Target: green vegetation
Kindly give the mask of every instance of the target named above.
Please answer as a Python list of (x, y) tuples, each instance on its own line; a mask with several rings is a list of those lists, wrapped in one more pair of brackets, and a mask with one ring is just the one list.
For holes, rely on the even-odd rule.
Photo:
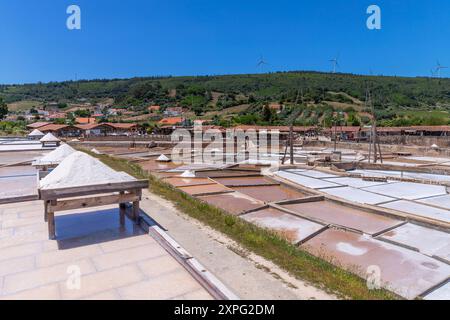
[(400, 299), (394, 294), (385, 290), (369, 290), (364, 280), (353, 274), (331, 264), (302, 250), (286, 241), (282, 236), (268, 230), (260, 228), (241, 219), (191, 197), (156, 178), (147, 174), (138, 164), (106, 155), (96, 155), (88, 152), (116, 170), (126, 172), (138, 178), (143, 179), (149, 178), (151, 191), (175, 203), (180, 210), (186, 214), (223, 233), (247, 249), (275, 263), (296, 277), (309, 282), (343, 298), (358, 299)]
[(3, 100), (1, 96), (0, 98), (0, 120), (2, 120), (8, 113), (8, 109), (7, 105)]
[(9, 111), (16, 112), (27, 111), (31, 109), (35, 109), (43, 104), (39, 101), (27, 100), (21, 100), (23, 101), (19, 101), (11, 103), (8, 104)]
[(25, 135), (27, 131), (26, 129), (26, 125), (25, 121), (21, 120), (23, 121), (17, 120), (19, 121), (0, 121), (0, 136), (21, 136)]

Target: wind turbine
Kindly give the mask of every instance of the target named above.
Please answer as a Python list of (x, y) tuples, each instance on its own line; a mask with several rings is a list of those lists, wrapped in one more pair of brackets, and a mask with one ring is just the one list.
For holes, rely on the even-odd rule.
[(439, 61), (437, 61), (437, 65), (435, 69), (436, 70), (435, 73), (436, 73), (438, 78), (442, 77), (441, 76), (441, 70), (446, 69), (449, 67), (443, 66), (441, 65)]
[(332, 64), (333, 65), (333, 69), (332, 73), (336, 73), (336, 70), (338, 66), (339, 68), (339, 64), (338, 62), (339, 58), (339, 54), (337, 57), (330, 60), (329, 60)]
[(264, 59), (262, 55), (261, 55), (259, 59), (257, 64), (257, 68), (260, 68), (261, 69), (261, 73), (263, 73), (264, 66), (269, 64), (264, 60)]
[(434, 78), (436, 75), (436, 73), (434, 69), (431, 69), (430, 72), (432, 78)]

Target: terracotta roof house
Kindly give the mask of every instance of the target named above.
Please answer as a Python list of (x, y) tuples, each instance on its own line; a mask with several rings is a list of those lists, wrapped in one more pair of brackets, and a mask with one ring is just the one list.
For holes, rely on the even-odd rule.
[(78, 124), (91, 124), (96, 122), (96, 118), (92, 117), (86, 118), (84, 118), (79, 117), (75, 119), (75, 122)]
[(165, 118), (159, 121), (158, 124), (163, 125), (175, 125), (184, 122), (185, 119), (181, 117), (168, 117), (170, 118)]
[(56, 136), (61, 137), (75, 137), (80, 136), (81, 132), (82, 131), (78, 128), (74, 126), (65, 125), (53, 124), (49, 124), (47, 125), (39, 128), (39, 130), (43, 133), (51, 133)]
[(167, 117), (177, 117), (181, 115), (182, 115), (183, 111), (184, 110), (180, 107), (170, 107), (166, 108), (163, 114)]
[(74, 126), (81, 130), (82, 134), (86, 136), (104, 136), (112, 134), (114, 132), (114, 128), (108, 124), (106, 123), (102, 123), (98, 124), (94, 123), (95, 124), (90, 124), (78, 125)]
[(60, 112), (56, 113), (54, 113), (50, 114), (47, 118), (52, 120), (55, 119), (65, 119), (66, 117), (66, 113)]
[(119, 135), (129, 135), (134, 134), (139, 131), (139, 126), (134, 123), (100, 123), (98, 124), (94, 124), (76, 125), (76, 129), (77, 128), (82, 131), (83, 134), (87, 136), (96, 136)]
[(269, 108), (278, 112), (281, 112), (283, 107), (281, 104), (277, 103), (270, 103), (268, 106)]
[(149, 106), (148, 109), (149, 112), (158, 112), (161, 108), (161, 107), (157, 105), (152, 105), (154, 106)]
[(27, 128), (32, 129), (36, 129), (47, 125), (51, 123), (47, 122), (36, 122), (31, 124), (30, 124), (26, 126)]

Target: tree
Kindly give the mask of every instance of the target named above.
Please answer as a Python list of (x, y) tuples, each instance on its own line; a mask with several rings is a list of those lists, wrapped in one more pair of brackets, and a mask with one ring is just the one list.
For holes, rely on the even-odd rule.
[(3, 100), (1, 96), (0, 98), (0, 120), (1, 120), (6, 117), (6, 114), (7, 116), (9, 109), (8, 111), (8, 107), (7, 105)]
[(88, 110), (84, 109), (80, 109), (75, 111), (75, 115), (79, 117), (89, 117), (91, 116), (91, 112)]
[(271, 123), (274, 117), (275, 117), (275, 113), (273, 109), (272, 109), (268, 106), (264, 106), (262, 112), (263, 110), (263, 121)]

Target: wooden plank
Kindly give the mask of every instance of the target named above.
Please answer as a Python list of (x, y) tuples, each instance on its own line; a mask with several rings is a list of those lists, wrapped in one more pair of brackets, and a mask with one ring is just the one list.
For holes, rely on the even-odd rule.
[(95, 185), (75, 187), (52, 189), (43, 189), (39, 190), (41, 199), (46, 200), (50, 200), (55, 199), (89, 195), (96, 194), (125, 191), (135, 189), (139, 189), (148, 188), (149, 184), (149, 180), (138, 180), (136, 181), (124, 182)]
[(4, 198), (0, 199), (0, 205), (14, 203), (25, 202), (39, 200), (39, 197), (36, 193), (35, 195), (17, 196), (8, 198)]
[(109, 195), (79, 199), (59, 200), (55, 203), (57, 204), (50, 203), (48, 210), (54, 212), (84, 208), (94, 207), (115, 204), (139, 201), (140, 200), (140, 196), (133, 193), (126, 194)]

